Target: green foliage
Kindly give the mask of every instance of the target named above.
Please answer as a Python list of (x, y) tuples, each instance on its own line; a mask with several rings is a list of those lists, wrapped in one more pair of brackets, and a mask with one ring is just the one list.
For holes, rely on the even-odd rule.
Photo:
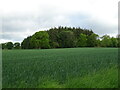
[(41, 31), (37, 32), (33, 35), (26, 38), (25, 38), (21, 44), (22, 49), (41, 49), (39, 48), (45, 49), (46, 48), (50, 48), (49, 41), (49, 36), (47, 32), (45, 31)]
[(77, 46), (80, 47), (86, 47), (87, 45), (87, 35), (81, 33), (78, 39)]
[(2, 49), (7, 49), (6, 44), (8, 43), (2, 43), (1, 46), (2, 44)]
[(24, 49), (32, 49), (33, 48), (31, 44), (30, 45), (30, 41), (32, 37), (33, 36), (29, 36), (23, 40), (21, 44), (21, 48)]
[[(31, 36), (29, 36), (22, 41), (21, 45), (21, 49), (41, 49), (58, 48), (65, 48), (82, 47), (120, 47), (120, 39), (118, 38), (116, 38), (112, 37), (112, 38), (108, 35), (104, 35), (100, 40), (99, 35), (95, 34), (92, 30), (85, 29), (81, 29), (79, 26), (78, 28), (72, 27), (61, 27), (61, 26), (57, 28), (55, 27), (50, 29), (46, 31), (41, 31), (37, 32)], [(2, 49), (8, 49), (6, 44), (8, 43), (2, 43)], [(16, 49), (19, 49), (20, 48), (19, 44), (18, 47), (15, 46)], [(118, 36), (119, 38), (119, 35)]]
[(97, 44), (96, 45), (97, 47), (101, 47), (101, 40), (99, 39), (97, 39)]
[(74, 47), (76, 46), (76, 40), (73, 32), (69, 31), (64, 31), (60, 33), (59, 38), (60, 46), (64, 48), (69, 47), (67, 48)]
[(60, 47), (58, 42), (50, 42), (51, 49), (52, 48), (59, 48)]
[(116, 46), (120, 47), (120, 33), (117, 37), (118, 43), (118, 45)]
[(38, 88), (42, 87), (46, 88), (50, 87), (55, 88), (77, 88), (81, 87), (85, 88), (90, 87), (90, 88), (94, 87), (103, 88), (110, 88), (117, 87), (118, 83), (117, 82), (117, 72), (116, 68), (112, 68), (115, 67), (118, 63), (118, 49), (116, 48), (69, 48), (65, 48), (63, 49), (50, 49), (42, 50), (44, 49), (38, 50), (2, 50), (3, 63), (2, 66), (3, 66), (2, 73), (3, 77), (2, 78), (3, 80), (2, 85), (3, 83), (3, 88), (9, 88), (7, 87), (14, 88)]
[[(58, 45), (60, 49), (61, 47), (76, 47), (78, 45), (76, 44), (77, 43), (77, 40), (82, 32), (84, 34), (88, 36), (91, 35), (93, 32), (92, 30), (88, 30), (88, 29), (81, 29), (80, 27), (76, 28), (75, 27), (72, 28), (72, 27), (62, 27), (61, 26), (57, 28), (56, 27), (52, 28), (47, 31), (49, 35), (49, 39), (50, 39), (50, 45), (51, 45), (51, 48), (53, 47), (53, 48), (55, 48), (54, 45), (56, 44), (56, 48), (58, 48)], [(72, 32), (74, 35), (72, 35), (73, 39), (75, 38), (75, 41), (73, 41), (72, 45), (70, 46), (68, 45), (68, 46), (65, 45), (62, 45), (63, 41), (64, 43), (68, 43), (66, 42), (66, 39), (64, 40), (63, 37), (60, 35), (64, 33), (65, 34), (65, 32), (68, 33), (68, 35), (64, 35), (68, 37), (70, 37)], [(71, 32), (71, 33), (68, 33), (68, 32)], [(63, 39), (62, 41), (60, 39)], [(71, 41), (70, 39), (69, 41)], [(70, 34), (70, 36), (69, 35)], [(62, 37), (62, 38), (61, 37)], [(70, 38), (71, 39), (71, 38)]]
[(109, 35), (105, 35), (101, 37), (101, 39), (102, 37), (101, 46), (106, 47), (110, 47), (112, 44), (111, 39)]
[(20, 49), (20, 44), (21, 43), (18, 42), (14, 43), (14, 49)]
[(93, 47), (97, 46), (97, 40), (99, 36), (96, 34), (91, 34), (89, 37), (88, 35), (87, 42), (88, 47)]
[(50, 48), (49, 41), (49, 36), (47, 32), (43, 31), (38, 31), (40, 32), (37, 32), (33, 35), (31, 39), (31, 43), (35, 43), (33, 44), (35, 48), (42, 48), (43, 49)]
[(112, 37), (111, 40), (111, 47), (117, 47), (118, 46), (118, 42), (117, 38)]
[(6, 47), (8, 49), (12, 49), (13, 47), (13, 43), (11, 42), (7, 42)]

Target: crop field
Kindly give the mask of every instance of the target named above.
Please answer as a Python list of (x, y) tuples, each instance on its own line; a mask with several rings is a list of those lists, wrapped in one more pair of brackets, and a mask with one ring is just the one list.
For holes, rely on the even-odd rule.
[(116, 48), (66, 48), (62, 49), (50, 49), (30, 50), (3, 50), (2, 53), (2, 60), (3, 66), (2, 72), (3, 78), (2, 79), (3, 88), (113, 88), (118, 87), (118, 68), (117, 64), (118, 60), (118, 49)]

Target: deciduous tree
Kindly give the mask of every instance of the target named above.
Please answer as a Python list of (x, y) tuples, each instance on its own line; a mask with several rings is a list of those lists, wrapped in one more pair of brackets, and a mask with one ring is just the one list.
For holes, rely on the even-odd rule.
[(81, 33), (78, 39), (77, 46), (79, 47), (83, 47), (87, 46), (87, 35)]
[(11, 42), (7, 42), (6, 47), (8, 49), (12, 49), (13, 47), (13, 43)]
[(76, 46), (76, 39), (73, 32), (71, 31), (62, 31), (59, 35), (59, 42), (61, 47), (65, 48), (69, 47), (67, 48), (74, 47)]

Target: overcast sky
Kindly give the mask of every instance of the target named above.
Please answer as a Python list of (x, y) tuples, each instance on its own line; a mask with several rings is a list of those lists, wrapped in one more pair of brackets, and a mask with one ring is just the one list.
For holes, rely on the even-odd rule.
[(2, 35), (2, 38), (0, 39), (0, 43), (2, 42), (6, 42), (10, 41), (15, 42), (20, 42), (25, 38), (33, 34), (37, 31), (44, 30), (46, 30), (52, 27), (63, 26), (79, 27), (84, 28), (91, 29), (97, 34), (102, 35), (107, 34), (112, 36), (116, 36), (118, 32), (118, 1), (120, 0), (3, 0), (0, 4), (2, 12), (0, 12), (0, 18), (2, 18), (2, 23), (0, 20), (0, 25), (2, 25), (2, 33), (0, 30), (0, 35)]

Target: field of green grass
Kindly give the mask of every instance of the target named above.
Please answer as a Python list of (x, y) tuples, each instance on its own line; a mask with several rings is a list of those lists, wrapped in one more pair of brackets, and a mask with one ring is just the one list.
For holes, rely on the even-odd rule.
[(117, 64), (118, 56), (118, 49), (116, 48), (66, 48), (62, 49), (51, 49), (31, 50), (3, 50), (2, 52), (3, 72), (2, 70), (3, 79), (2, 77), (3, 80), (2, 85), (3, 83), (3, 88), (113, 88), (118, 87), (118, 68)]

